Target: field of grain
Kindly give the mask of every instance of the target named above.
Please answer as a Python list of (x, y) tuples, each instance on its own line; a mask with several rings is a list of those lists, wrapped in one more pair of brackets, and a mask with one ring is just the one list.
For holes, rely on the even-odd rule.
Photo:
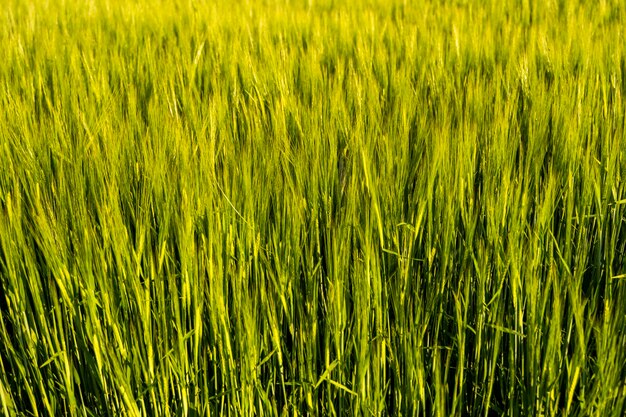
[(626, 412), (626, 4), (621, 0), (40, 0), (4, 0), (0, 9), (0, 416), (381, 416), (468, 417), (575, 416), (623, 417)]

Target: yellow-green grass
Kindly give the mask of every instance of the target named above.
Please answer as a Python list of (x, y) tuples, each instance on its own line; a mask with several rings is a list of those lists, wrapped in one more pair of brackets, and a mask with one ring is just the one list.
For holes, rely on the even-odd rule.
[(626, 147), (624, 96), (626, 92), (625, 6), (622, 0), (456, 0), (292, 0), (238, 1), (4, 0), (0, 20), (0, 416), (281, 416), (286, 415), (371, 416), (623, 416), (626, 410)]

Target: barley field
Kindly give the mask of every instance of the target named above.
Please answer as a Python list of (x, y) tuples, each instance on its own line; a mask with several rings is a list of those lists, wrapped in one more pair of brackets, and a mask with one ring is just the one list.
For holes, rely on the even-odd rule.
[(626, 4), (621, 0), (3, 0), (0, 9), (0, 416), (381, 416), (468, 417), (575, 416), (624, 417), (626, 406)]

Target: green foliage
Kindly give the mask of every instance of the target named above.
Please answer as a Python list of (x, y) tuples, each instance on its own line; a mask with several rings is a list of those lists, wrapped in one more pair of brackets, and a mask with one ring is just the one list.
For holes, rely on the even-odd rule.
[(224, 1), (106, 0), (5, 0), (0, 17), (0, 414), (6, 416), (281, 416), (285, 415), (502, 416), (623, 416), (626, 411), (626, 145), (624, 97), (626, 93), (625, 7), (622, 1), (506, 0), (307, 0)]

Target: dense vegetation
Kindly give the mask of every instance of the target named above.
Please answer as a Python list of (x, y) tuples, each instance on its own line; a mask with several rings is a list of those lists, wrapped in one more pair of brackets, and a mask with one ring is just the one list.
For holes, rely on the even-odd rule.
[(626, 53), (626, 6), (622, 0), (440, 0), (291, 0), (239, 1), (4, 0), (0, 17), (0, 409), (4, 416), (281, 416), (285, 415), (502, 416), (623, 416), (626, 411)]

